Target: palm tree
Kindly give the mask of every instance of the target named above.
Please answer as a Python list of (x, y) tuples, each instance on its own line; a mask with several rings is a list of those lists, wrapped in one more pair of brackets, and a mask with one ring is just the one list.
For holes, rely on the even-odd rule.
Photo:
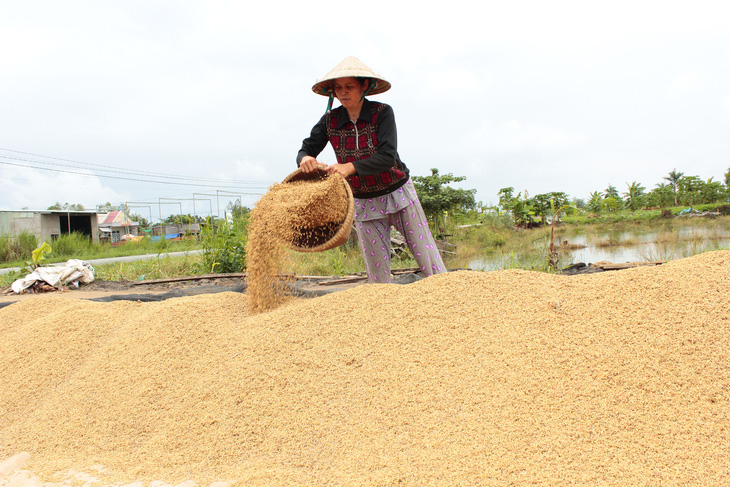
[(654, 206), (664, 208), (672, 205), (673, 194), (671, 185), (662, 182), (655, 185), (656, 187), (647, 194), (647, 197), (649, 206)]
[(677, 172), (675, 167), (670, 173), (668, 177), (662, 178), (669, 182), (673, 189), (674, 197), (674, 205), (677, 206), (677, 189), (679, 180), (684, 176), (684, 172)]
[(589, 200), (587, 204), (588, 209), (596, 213), (600, 213), (601, 209), (601, 205), (602, 193), (599, 191), (595, 191), (590, 193)]
[(635, 181), (630, 184), (630, 186), (627, 182), (628, 191), (624, 194), (626, 198), (626, 205), (629, 209), (633, 211), (641, 207), (643, 203), (645, 187)]
[(612, 198), (617, 199), (615, 200), (620, 200), (620, 196), (618, 191), (616, 187), (611, 184), (609, 184), (607, 189), (604, 191), (605, 195), (605, 199)]

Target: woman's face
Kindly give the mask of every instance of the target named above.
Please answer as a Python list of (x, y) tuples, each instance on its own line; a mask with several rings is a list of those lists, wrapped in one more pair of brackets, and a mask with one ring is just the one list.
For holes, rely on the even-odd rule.
[(366, 81), (361, 85), (357, 79), (350, 77), (346, 78), (339, 78), (334, 81), (334, 85), (335, 95), (343, 106), (347, 109), (351, 109), (356, 107), (359, 105), (366, 90), (368, 81)]

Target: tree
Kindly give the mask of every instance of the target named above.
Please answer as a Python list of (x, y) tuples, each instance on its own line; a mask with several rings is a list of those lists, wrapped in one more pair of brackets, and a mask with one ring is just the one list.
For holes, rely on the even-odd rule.
[(532, 204), (535, 215), (540, 217), (543, 226), (547, 224), (547, 219), (546, 217), (549, 213), (551, 208), (550, 201), (550, 196), (547, 194), (536, 194), (532, 199)]
[(438, 169), (431, 168), (432, 175), (422, 177), (416, 176), (412, 178), (417, 194), (427, 218), (431, 221), (437, 231), (443, 233), (445, 220), (444, 216), (446, 212), (455, 212), (472, 210), (476, 208), (475, 197), (476, 189), (465, 190), (452, 188), (447, 184), (466, 180), (466, 176), (454, 176), (450, 174), (440, 175)]
[(664, 208), (671, 205), (674, 199), (673, 187), (670, 184), (658, 183), (655, 188), (646, 195), (647, 206)]
[(612, 198), (620, 201), (621, 199), (618, 191), (616, 187), (611, 184), (609, 184), (607, 188), (604, 192), (604, 199), (607, 199)]
[(551, 192), (547, 194), (550, 196), (551, 206), (551, 211), (553, 218), (559, 221), (561, 214), (572, 214), (576, 209), (575, 205), (571, 205), (571, 200), (568, 194), (563, 192)]
[(56, 210), (79, 211), (84, 211), (85, 207), (81, 204), (72, 204), (66, 203), (62, 205), (60, 202), (56, 202), (55, 204), (47, 208), (49, 210)]
[(631, 210), (634, 211), (642, 207), (644, 203), (645, 198), (644, 197), (645, 187), (635, 181), (630, 184), (627, 183), (628, 190), (625, 194), (624, 192), (626, 207)]
[(176, 215), (170, 215), (165, 219), (160, 222), (164, 225), (175, 224), (185, 224), (202, 223), (206, 220), (199, 216), (194, 216), (190, 214), (180, 214)]
[(534, 222), (533, 215), (535, 214), (533, 206), (533, 200), (526, 197), (523, 199), (520, 193), (513, 197), (514, 187), (501, 188), (498, 193), (499, 197), (499, 205), (503, 210), (511, 213), (514, 220), (515, 225), (521, 226), (527, 228), (530, 224)]
[(556, 210), (565, 208), (569, 203), (569, 198), (567, 194), (562, 192), (551, 192), (549, 193), (535, 195), (531, 200), (534, 213), (540, 217), (543, 225), (547, 225), (547, 216), (553, 214)]
[(499, 200), (499, 207), (504, 211), (508, 211), (512, 201), (514, 198), (514, 187), (506, 187), (508, 188), (503, 188), (499, 190), (498, 194)]
[(601, 200), (601, 207), (608, 212), (615, 212), (622, 208), (623, 203), (620, 198), (612, 197), (608, 197)]
[(106, 202), (105, 204), (99, 205), (97, 207), (97, 211), (101, 213), (108, 213), (114, 211), (116, 211), (116, 207), (115, 207), (110, 203), (112, 202)]
[(677, 198), (678, 184), (684, 173), (680, 172), (677, 172), (676, 168), (669, 173), (669, 176), (662, 178), (668, 181), (673, 189), (674, 197), (674, 205), (677, 206), (678, 202)]
[(575, 208), (583, 210), (587, 208), (587, 204), (585, 200), (581, 198), (571, 198), (570, 202)]
[(239, 197), (236, 201), (229, 203), (226, 208), (227, 212), (235, 219), (246, 218), (251, 210), (247, 207), (243, 206)]
[(148, 229), (150, 226), (150, 222), (145, 218), (138, 214), (130, 214), (129, 216), (130, 220), (131, 220), (138, 223), (138, 227), (141, 229)]
[(130, 210), (127, 204), (123, 203), (115, 205), (109, 202), (107, 202), (101, 205), (97, 205), (97, 211), (100, 213), (107, 213), (117, 211), (123, 211), (125, 214), (130, 215)]
[(717, 181), (713, 181), (714, 177), (710, 177), (700, 190), (701, 194), (701, 199), (703, 203), (713, 203), (722, 202), (726, 199), (725, 192), (725, 187), (721, 182)]
[(589, 200), (587, 204), (587, 208), (591, 211), (599, 214), (602, 209), (601, 203), (602, 197), (602, 193), (599, 191), (595, 191), (590, 193)]
[(692, 206), (701, 202), (701, 195), (705, 182), (697, 176), (683, 176), (677, 182), (677, 194), (681, 203)]

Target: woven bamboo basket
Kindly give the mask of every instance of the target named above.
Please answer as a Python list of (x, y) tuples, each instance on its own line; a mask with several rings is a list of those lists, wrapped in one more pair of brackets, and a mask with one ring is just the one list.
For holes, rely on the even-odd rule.
[(294, 250), (302, 252), (320, 252), (338, 247), (348, 240), (352, 227), (354, 215), (354, 198), (350, 187), (346, 180), (338, 174), (328, 175), (323, 166), (316, 171), (304, 174), (299, 168), (285, 178), (282, 183), (298, 181), (315, 181), (330, 177), (338, 177), (344, 186), (348, 200), (348, 207), (346, 215), (342, 222), (322, 224), (310, 228), (302, 228), (292, 242), (288, 242), (289, 246)]

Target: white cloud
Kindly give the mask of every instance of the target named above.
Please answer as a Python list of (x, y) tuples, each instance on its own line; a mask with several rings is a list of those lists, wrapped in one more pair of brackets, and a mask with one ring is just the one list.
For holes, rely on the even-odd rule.
[(474, 138), (480, 140), (486, 150), (490, 152), (510, 152), (517, 153), (534, 152), (539, 153), (552, 152), (576, 147), (582, 145), (585, 141), (585, 136), (580, 133), (560, 129), (556, 127), (544, 126), (529, 122), (524, 122), (514, 119), (503, 122), (487, 124), (481, 128)]
[[(266, 182), (276, 180), (264, 161), (240, 160), (236, 160), (230, 167), (230, 171), (224, 175), (233, 179), (250, 181), (253, 183)], [(292, 163), (292, 170), (295, 169), (293, 161)], [(294, 159), (292, 156), (292, 162)]]
[(45, 209), (57, 202), (62, 203), (81, 204), (88, 209), (94, 209), (96, 205), (110, 201), (116, 203), (126, 200), (125, 195), (104, 184), (100, 179), (94, 176), (84, 176), (77, 174), (57, 173), (28, 168), (2, 167), (0, 171), (0, 178), (3, 182), (3, 190), (0, 196), (0, 209), (8, 210), (26, 208), (33, 210)]
[[(13, 48), (0, 50), (0, 62), (11, 75), (3, 77), (0, 104), (11, 117), (0, 117), (1, 147), (93, 163), (200, 178), (279, 181), (294, 169), (294, 158), (301, 142), (324, 111), (326, 100), (310, 92), (313, 82), (346, 56), (355, 55), (394, 83), (391, 91), (375, 98), (393, 105), (398, 123), (401, 155), (415, 175), (426, 175), (431, 167), (468, 177), (466, 187), (477, 187), (480, 199), (491, 200), (501, 186), (523, 186), (533, 192), (563, 190), (571, 194), (635, 180), (653, 186), (647, 167), (661, 176), (673, 168), (719, 179), (726, 167), (724, 157), (730, 150), (727, 81), (730, 77), (730, 17), (717, 14), (725, 2), (698, 0), (691, 3), (642, 0), (618, 0), (609, 4), (574, 0), (490, 2), (475, 8), (473, 1), (455, 0), (447, 4), (426, 0), (416, 8), (407, 0), (392, 0), (385, 15), (380, 12), (354, 26), (338, 19), (361, 19), (362, 4), (331, 5), (325, 12), (303, 2), (157, 1), (97, 2), (87, 0), (49, 1), (8, 3), (0, 17), (0, 43)], [(36, 172), (12, 176), (0, 165), (0, 204), (4, 207), (46, 207), (56, 201), (92, 204), (129, 200), (156, 201), (159, 196), (190, 198), (193, 192), (211, 192), (202, 188), (87, 178), (82, 199), (75, 181)], [(64, 193), (54, 193), (52, 182), (65, 181)], [(323, 162), (335, 163), (330, 147), (322, 155)], [(25, 195), (40, 194), (34, 205)], [(563, 187), (570, 177), (576, 186)]]
[(668, 89), (668, 93), (674, 95), (679, 95), (692, 92), (698, 89), (703, 81), (703, 78), (693, 70), (689, 70), (676, 77)]

